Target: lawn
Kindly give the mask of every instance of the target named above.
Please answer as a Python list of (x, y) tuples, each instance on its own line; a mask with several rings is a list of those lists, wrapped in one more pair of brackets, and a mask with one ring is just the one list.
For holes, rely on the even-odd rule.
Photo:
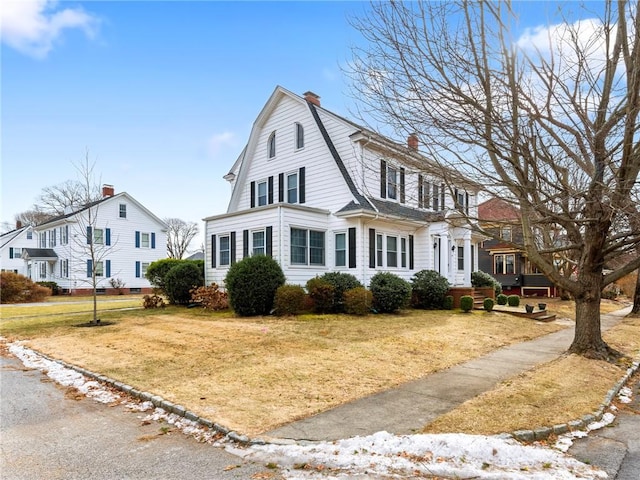
[(563, 328), (556, 324), (546, 324), (499, 313), (478, 311), (466, 314), (444, 311), (407, 311), (400, 315), (373, 315), (366, 317), (316, 315), (282, 318), (273, 317), (237, 318), (228, 314), (206, 314), (199, 310), (171, 307), (161, 310), (102, 312), (103, 320), (114, 321), (113, 325), (96, 328), (76, 328), (80, 316), (66, 315), (0, 321), (0, 334), (10, 340), (25, 339), (27, 345), (51, 356), (104, 374), (182, 405), (209, 419), (249, 435), (255, 435), (283, 424), (420, 377), (482, 355), (501, 346), (529, 339)]

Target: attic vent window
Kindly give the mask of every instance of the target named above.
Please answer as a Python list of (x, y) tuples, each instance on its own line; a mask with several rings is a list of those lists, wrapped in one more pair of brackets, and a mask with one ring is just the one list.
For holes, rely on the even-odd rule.
[(276, 155), (276, 131), (272, 132), (268, 140), (268, 158), (271, 159), (275, 157)]
[(296, 149), (300, 149), (304, 148), (304, 130), (303, 126), (299, 123), (295, 123), (295, 129), (296, 145)]

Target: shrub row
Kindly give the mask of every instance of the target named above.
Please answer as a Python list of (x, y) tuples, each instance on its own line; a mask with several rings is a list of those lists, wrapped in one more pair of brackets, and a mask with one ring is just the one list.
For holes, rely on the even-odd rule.
[(0, 303), (17, 303), (38, 302), (42, 301), (46, 297), (51, 295), (51, 289), (37, 284), (27, 277), (13, 272), (0, 272)]

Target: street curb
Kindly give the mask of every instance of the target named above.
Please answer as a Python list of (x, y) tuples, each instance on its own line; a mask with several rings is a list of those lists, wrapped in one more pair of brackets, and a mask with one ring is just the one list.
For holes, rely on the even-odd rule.
[(590, 424), (601, 420), (604, 414), (620, 391), (621, 389), (628, 381), (640, 368), (640, 358), (632, 363), (620, 380), (608, 391), (598, 409), (591, 414), (584, 415), (582, 418), (570, 421), (564, 424), (542, 427), (532, 430), (518, 430), (510, 433), (509, 435), (521, 442), (530, 443), (537, 441), (545, 440), (552, 435), (561, 435), (572, 431), (585, 430)]

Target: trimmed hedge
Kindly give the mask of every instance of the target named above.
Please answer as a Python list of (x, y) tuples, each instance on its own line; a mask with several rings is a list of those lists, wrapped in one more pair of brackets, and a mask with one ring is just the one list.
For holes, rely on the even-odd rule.
[(319, 277), (315, 277), (307, 280), (306, 287), (307, 291), (313, 303), (313, 310), (317, 313), (329, 313), (334, 310), (335, 300), (335, 287)]
[(51, 295), (50, 289), (37, 284), (27, 277), (13, 272), (0, 272), (0, 303), (4, 304), (11, 303), (30, 303), (43, 301), (46, 297)]
[(191, 293), (193, 289), (204, 285), (204, 277), (203, 272), (194, 262), (188, 261), (177, 264), (169, 269), (164, 278), (164, 292), (171, 304), (184, 305), (191, 303)]
[(454, 301), (454, 297), (450, 295), (446, 295), (443, 302), (443, 309), (446, 310), (451, 310), (453, 309)]
[(507, 305), (508, 301), (508, 296), (504, 294), (499, 294), (497, 297), (497, 304), (500, 305)]
[(509, 306), (515, 307), (519, 306), (520, 302), (520, 297), (517, 295), (509, 295), (507, 298), (508, 307)]
[(304, 311), (305, 298), (306, 294), (304, 288), (298, 285), (290, 285), (286, 284), (281, 286), (276, 290), (274, 302), (274, 313), (279, 316), (288, 315), (298, 315)]
[(494, 300), (490, 298), (485, 298), (483, 302), (483, 306), (484, 310), (489, 312), (493, 310), (494, 304)]
[(321, 280), (333, 286), (334, 292), (334, 296), (332, 310), (335, 312), (345, 312), (344, 304), (344, 300), (343, 296), (345, 291), (363, 286), (354, 275), (342, 272), (328, 272), (318, 277)]
[(461, 309), (465, 312), (470, 312), (473, 308), (474, 300), (473, 296), (465, 295), (460, 298), (460, 305)]
[(450, 287), (448, 280), (437, 272), (433, 270), (421, 270), (414, 275), (411, 280), (412, 290), (412, 307), (422, 309), (439, 309), (443, 307), (445, 297)]
[(363, 287), (355, 287), (357, 288), (350, 289), (344, 292), (344, 308), (346, 313), (353, 315), (366, 315), (371, 312), (373, 303), (373, 296), (370, 291)]

